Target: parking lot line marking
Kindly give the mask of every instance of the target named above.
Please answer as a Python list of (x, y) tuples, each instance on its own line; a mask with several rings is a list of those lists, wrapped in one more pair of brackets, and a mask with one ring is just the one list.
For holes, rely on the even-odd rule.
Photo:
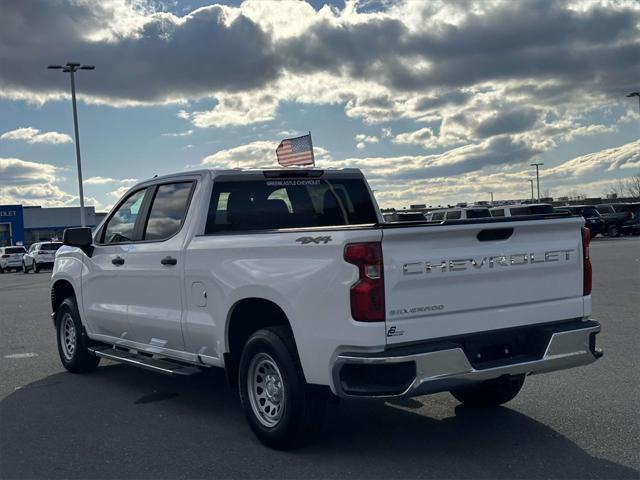
[(15, 359), (30, 358), (38, 356), (38, 354), (30, 352), (25, 352), (27, 353), (20, 353), (5, 355), (4, 358), (11, 359)]

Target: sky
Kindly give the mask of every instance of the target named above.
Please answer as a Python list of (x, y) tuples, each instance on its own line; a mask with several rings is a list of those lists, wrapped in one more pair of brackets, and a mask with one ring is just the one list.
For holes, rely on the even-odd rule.
[(200, 168), (275, 168), (275, 148), (281, 139), (312, 131), (318, 168), (358, 167), (364, 171), (381, 206), (401, 208), (418, 202), (432, 205), (483, 200), (529, 197), (534, 162), (543, 162), (540, 180), (542, 194), (603, 196), (615, 181), (640, 173), (640, 119), (638, 99), (625, 96), (640, 89), (640, 2), (633, 0), (425, 1), (254, 1), (236, 2), (117, 0), (96, 2), (88, 0), (0, 0), (0, 204), (63, 206), (78, 205), (76, 162), (68, 75), (45, 67), (70, 61), (96, 65), (96, 70), (77, 73), (78, 111), (86, 202), (101, 211), (110, 208), (130, 186), (153, 175)]

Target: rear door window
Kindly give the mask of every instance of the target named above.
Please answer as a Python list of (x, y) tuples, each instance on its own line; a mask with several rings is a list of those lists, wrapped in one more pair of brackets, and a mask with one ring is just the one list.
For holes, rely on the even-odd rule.
[(529, 215), (532, 213), (530, 208), (528, 207), (517, 207), (515, 208), (511, 208), (510, 211), (511, 216), (520, 216)]
[(612, 208), (614, 208), (615, 212), (620, 213), (626, 213), (630, 211), (629, 207), (626, 205), (616, 205)]
[(491, 215), (488, 209), (470, 209), (466, 211), (466, 215), (468, 219), (477, 218), (484, 218), (491, 217)]
[(143, 236), (143, 240), (163, 240), (169, 238), (179, 231), (186, 215), (193, 182), (176, 182), (178, 183), (165, 184), (159, 185), (152, 203)]
[(215, 181), (205, 230), (205, 234), (227, 231), (241, 231), (367, 224), (377, 223), (377, 216), (368, 190), (363, 180), (357, 179), (267, 179), (246, 181)]
[(443, 212), (435, 212), (434, 214), (433, 212), (432, 219), (434, 221), (440, 221), (444, 220), (445, 213)]
[(450, 211), (446, 213), (446, 218), (447, 220), (451, 220), (460, 219), (461, 217), (461, 211)]
[(492, 217), (504, 217), (505, 215), (505, 210), (503, 209), (494, 209), (496, 210), (491, 210), (490, 213)]

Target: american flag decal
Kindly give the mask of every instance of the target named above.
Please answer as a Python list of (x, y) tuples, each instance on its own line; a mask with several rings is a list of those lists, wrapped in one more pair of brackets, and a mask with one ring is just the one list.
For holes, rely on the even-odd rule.
[(311, 137), (310, 133), (307, 135), (289, 139), (282, 140), (276, 150), (278, 162), (281, 166), (304, 165), (314, 165), (314, 158)]

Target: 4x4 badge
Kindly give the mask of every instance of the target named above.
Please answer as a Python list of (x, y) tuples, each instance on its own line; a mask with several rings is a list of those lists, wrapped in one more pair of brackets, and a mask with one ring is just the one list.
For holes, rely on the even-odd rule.
[(322, 244), (320, 243), (326, 244), (331, 241), (332, 241), (332, 237), (330, 236), (325, 236), (313, 237), (308, 236), (304, 237), (300, 237), (294, 241), (299, 242), (304, 245), (312, 243), (315, 244)]

